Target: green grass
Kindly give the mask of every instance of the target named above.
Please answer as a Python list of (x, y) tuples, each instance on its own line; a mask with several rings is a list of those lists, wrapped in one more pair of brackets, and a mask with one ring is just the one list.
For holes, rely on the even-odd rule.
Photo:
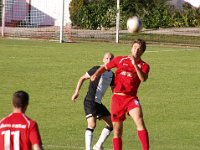
[(145, 40), (149, 42), (149, 43), (166, 44), (187, 45), (200, 47), (200, 36), (194, 36), (180, 35), (176, 35), (170, 34), (172, 35), (162, 34), (149, 34), (141, 33), (139, 34), (125, 34), (121, 36), (121, 40), (128, 41), (132, 41), (132, 39), (135, 39), (140, 38)]
[[(0, 98), (0, 118), (4, 117), (12, 111), (11, 102), (11, 96), (14, 91), (23, 89), (29, 92), (30, 96), (30, 104), (26, 114), (38, 122), (44, 146), (48, 150), (73, 150), (84, 149), (84, 134), (86, 126), (86, 121), (84, 117), (83, 104), (83, 100), (87, 90), (88, 82), (83, 85), (77, 103), (71, 103), (71, 97), (75, 87), (80, 76), (84, 74), (91, 66), (101, 64), (103, 54), (108, 51), (112, 52), (116, 55), (127, 55), (130, 51), (130, 44), (99, 43), (95, 42), (70, 43), (60, 44), (46, 41), (14, 40), (8, 40), (0, 39), (0, 87), (1, 91)], [(153, 150), (199, 150), (200, 144), (200, 130), (199, 125), (200, 105), (199, 101), (200, 93), (200, 48), (152, 46), (149, 45), (143, 59), (150, 64), (151, 68), (148, 81), (142, 84), (138, 94), (143, 107), (144, 118), (149, 131), (151, 148)], [(124, 150), (140, 150), (140, 145), (137, 136), (135, 125), (128, 116), (124, 124), (123, 145)], [(98, 123), (94, 133), (94, 141), (95, 143), (104, 125), (102, 121)], [(109, 107), (111, 92), (108, 90), (104, 98), (104, 103)], [(105, 144), (105, 149), (110, 150), (112, 149), (111, 139), (112, 135)]]
[[(131, 43), (133, 39), (138, 39), (138, 38), (146, 40), (148, 43), (149, 44), (166, 45), (186, 46), (199, 47), (200, 47), (200, 36), (196, 36), (180, 35), (175, 35), (171, 34), (167, 35), (168, 34), (163, 34), (143, 33), (141, 32), (137, 34), (123, 33), (122, 32), (119, 36), (119, 39), (120, 43)], [(115, 41), (115, 34), (113, 31), (112, 37), (108, 38), (105, 37), (103, 38), (88, 37), (82, 38), (75, 38), (76, 41), (100, 41), (104, 42), (108, 41), (112, 42)]]

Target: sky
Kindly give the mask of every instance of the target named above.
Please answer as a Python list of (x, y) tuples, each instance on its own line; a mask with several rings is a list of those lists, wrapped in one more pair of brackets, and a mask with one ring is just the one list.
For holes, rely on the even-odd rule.
[(193, 6), (199, 8), (200, 6), (200, 0), (184, 0), (184, 1), (189, 3)]

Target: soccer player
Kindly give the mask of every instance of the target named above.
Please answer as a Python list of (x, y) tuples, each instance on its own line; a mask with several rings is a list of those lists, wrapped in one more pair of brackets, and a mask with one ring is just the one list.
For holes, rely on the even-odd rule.
[(112, 141), (114, 150), (122, 150), (122, 138), (123, 126), (123, 122), (126, 118), (125, 114), (128, 113), (132, 118), (136, 124), (138, 136), (140, 140), (143, 150), (149, 150), (149, 139), (147, 130), (143, 119), (142, 108), (138, 99), (137, 94), (138, 88), (141, 82), (147, 81), (149, 70), (150, 68), (148, 64), (144, 62), (141, 58), (142, 54), (144, 53), (146, 48), (146, 44), (144, 40), (139, 39), (134, 41), (131, 48), (131, 56), (120, 56), (116, 57), (104, 66), (100, 67), (91, 77), (91, 81), (95, 81), (102, 73), (113, 68), (116, 68), (114, 86), (115, 84), (112, 98), (111, 109), (111, 117), (113, 124), (113, 128), (114, 136)]
[[(88, 91), (85, 97), (84, 104), (85, 116), (87, 120), (87, 127), (85, 133), (85, 144), (86, 150), (91, 150), (93, 134), (93, 132), (96, 126), (96, 120), (98, 119), (102, 119), (106, 122), (106, 127), (103, 129), (98, 141), (97, 142), (92, 149), (97, 150), (103, 150), (103, 144), (107, 138), (110, 134), (110, 133), (113, 129), (110, 113), (107, 108), (103, 105), (101, 101), (104, 94), (109, 85), (112, 88), (114, 80), (114, 73), (110, 70), (106, 70), (102, 75), (98, 77), (98, 79), (93, 82), (90, 82), (89, 86)], [(100, 66), (94, 66), (81, 77), (80, 78), (78, 82), (74, 93), (72, 99), (75, 103), (75, 101), (78, 97), (80, 89), (84, 81), (90, 78)], [(103, 60), (104, 65), (108, 63), (114, 57), (112, 53), (105, 53)]]
[(25, 113), (26, 110), (29, 102), (29, 94), (24, 91), (18, 91), (13, 94), (12, 102), (13, 108), (13, 113), (12, 113), (0, 121), (0, 150), (42, 150), (42, 148), (41, 144), (42, 144), (41, 140), (37, 123), (26, 116)]

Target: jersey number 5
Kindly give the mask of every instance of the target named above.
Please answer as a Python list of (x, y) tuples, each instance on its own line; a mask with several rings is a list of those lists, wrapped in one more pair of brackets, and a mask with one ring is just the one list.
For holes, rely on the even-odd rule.
[(2, 131), (2, 133), (0, 134), (4, 135), (4, 149), (6, 150), (10, 150), (10, 140), (11, 140), (10, 136), (13, 135), (14, 150), (19, 150), (20, 149), (19, 146), (20, 140), (19, 142), (20, 135), (20, 131), (12, 131), (12, 132), (9, 130), (5, 130), (7, 131)]

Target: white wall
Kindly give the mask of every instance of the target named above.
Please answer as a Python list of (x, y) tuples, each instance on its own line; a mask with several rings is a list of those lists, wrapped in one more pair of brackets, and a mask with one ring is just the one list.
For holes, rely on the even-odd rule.
[(187, 2), (191, 4), (193, 6), (197, 8), (200, 8), (200, 0), (185, 0), (185, 2)]
[[(10, 0), (6, 0), (6, 9), (5, 16), (6, 22), (21, 21), (30, 21), (31, 24), (36, 25), (52, 25), (59, 26), (61, 22), (61, 16), (63, 4), (63, 0)], [(65, 1), (64, 20), (64, 24), (69, 23), (71, 23), (69, 12), (69, 4), (71, 0), (64, 0)], [(31, 6), (30, 19), (29, 16), (29, 12), (28, 14), (29, 6), (29, 2), (31, 1)]]
[(199, 8), (200, 6), (200, 0), (171, 0), (171, 4), (172, 4), (177, 7), (181, 7), (183, 3), (187, 2), (191, 4), (193, 6), (197, 8)]
[(15, 0), (13, 4), (13, 0), (6, 0), (5, 18), (6, 23), (7, 22), (11, 22), (12, 20), (19, 21), (17, 20), (22, 20), (26, 17), (27, 11), (27, 7), (26, 0)]
[[(61, 21), (61, 13), (63, 0), (32, 0), (31, 2), (32, 8), (31, 15), (33, 24), (34, 22), (38, 24), (39, 22), (42, 25), (52, 25), (59, 26)], [(70, 21), (69, 12), (69, 4), (71, 0), (65, 0), (65, 8), (64, 13), (65, 11), (64, 18), (64, 24), (72, 22)], [(41, 11), (35, 11), (36, 9)]]

